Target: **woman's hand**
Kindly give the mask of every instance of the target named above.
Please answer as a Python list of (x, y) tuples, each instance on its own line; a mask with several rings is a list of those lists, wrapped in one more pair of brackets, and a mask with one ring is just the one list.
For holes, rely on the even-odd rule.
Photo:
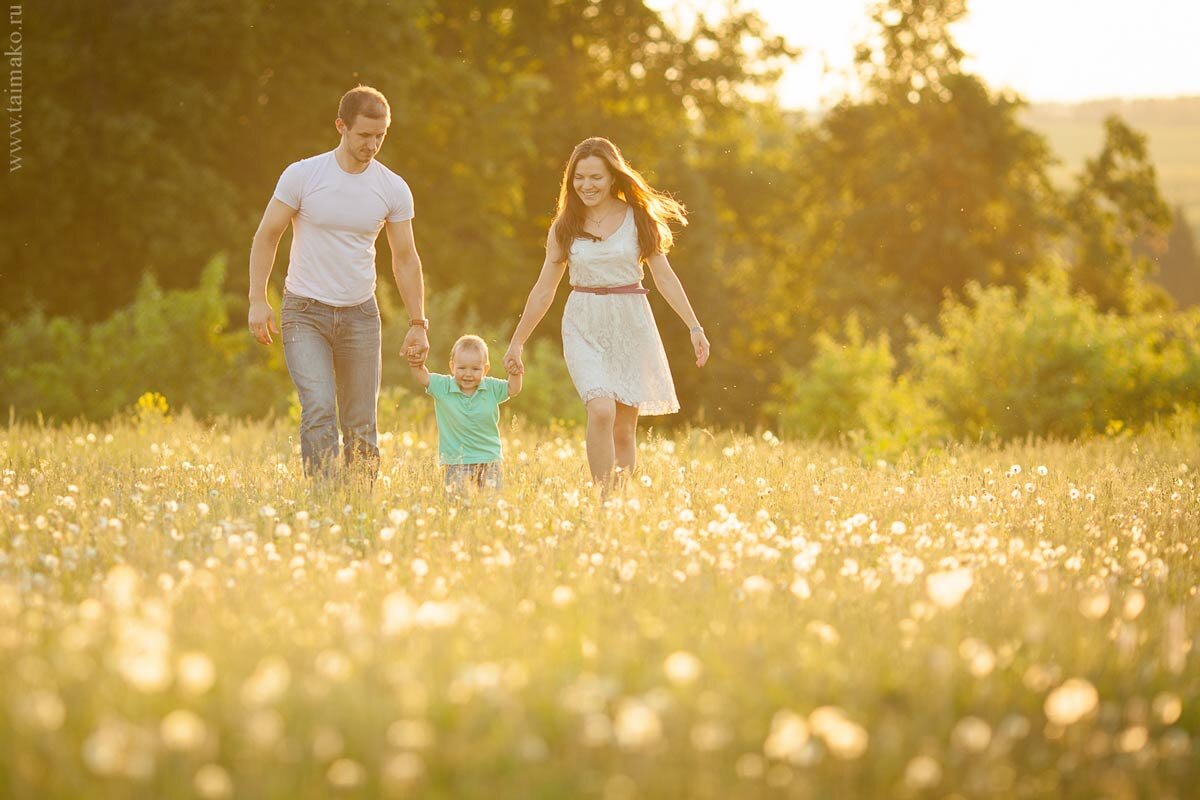
[(522, 358), (523, 346), (513, 341), (510, 345), (503, 358), (503, 364), (506, 371), (509, 374), (523, 375), (525, 370)]
[(706, 363), (710, 354), (710, 345), (704, 333), (703, 329), (695, 330), (691, 333), (691, 338), (696, 357), (696, 363), (697, 367), (703, 367)]

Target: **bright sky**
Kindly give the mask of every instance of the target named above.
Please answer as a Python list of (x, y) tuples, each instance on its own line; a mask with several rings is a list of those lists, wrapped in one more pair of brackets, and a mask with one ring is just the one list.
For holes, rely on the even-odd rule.
[[(1200, 95), (1200, 0), (968, 0), (969, 15), (953, 29), (958, 43), (971, 56), (966, 66), (993, 86), (1013, 88), (1032, 101), (1076, 101), (1095, 98)], [(835, 100), (846, 83), (836, 76), (851, 67), (854, 46), (872, 30), (867, 15), (873, 0), (741, 0), (741, 7), (758, 11), (773, 29), (805, 53), (785, 75), (780, 86), (780, 101), (791, 107), (817, 108), (823, 98)], [(648, 0), (648, 5), (685, 20), (697, 10), (706, 11), (721, 7), (719, 0)]]

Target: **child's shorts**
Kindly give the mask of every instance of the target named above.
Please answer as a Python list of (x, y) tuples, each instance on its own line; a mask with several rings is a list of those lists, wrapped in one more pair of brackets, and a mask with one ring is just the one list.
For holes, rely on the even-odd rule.
[(497, 490), (501, 488), (501, 478), (500, 461), (480, 464), (457, 464), (445, 465), (444, 482), (445, 488), (448, 492), (457, 493), (463, 493), (470, 489), (486, 489)]

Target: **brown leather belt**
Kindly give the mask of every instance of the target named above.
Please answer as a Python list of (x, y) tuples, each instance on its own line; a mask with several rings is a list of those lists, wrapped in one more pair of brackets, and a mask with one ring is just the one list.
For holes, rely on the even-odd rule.
[(609, 287), (593, 286), (572, 286), (572, 291), (602, 295), (613, 294), (648, 294), (648, 290), (639, 283), (629, 284), (629, 285)]

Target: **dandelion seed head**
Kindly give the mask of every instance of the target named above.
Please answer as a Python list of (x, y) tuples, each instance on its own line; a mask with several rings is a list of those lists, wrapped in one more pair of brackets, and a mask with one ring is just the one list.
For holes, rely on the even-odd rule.
[(336, 789), (343, 790), (350, 790), (360, 787), (366, 780), (366, 769), (356, 761), (346, 758), (340, 758), (333, 762), (329, 767), (326, 773), (326, 778), (329, 784)]
[(205, 800), (226, 800), (233, 795), (233, 782), (227, 771), (219, 765), (213, 764), (208, 764), (199, 768), (193, 777), (192, 784), (197, 794)]
[(634, 698), (627, 698), (620, 703), (614, 722), (615, 739), (619, 747), (626, 750), (641, 750), (650, 748), (661, 740), (663, 731), (662, 724), (657, 712), (643, 700)]
[(1049, 721), (1057, 725), (1066, 727), (1084, 718), (1097, 708), (1099, 700), (1098, 692), (1090, 682), (1081, 678), (1070, 678), (1050, 693), (1044, 703), (1044, 711)]
[(768, 594), (774, 589), (774, 584), (766, 578), (760, 575), (753, 575), (744, 579), (742, 583), (742, 589), (747, 595), (754, 596), (759, 596)]
[(138, 597), (141, 584), (141, 575), (131, 566), (123, 564), (112, 567), (105, 576), (104, 591), (106, 598), (111, 605), (119, 609), (127, 609), (133, 606)]
[(337, 650), (327, 649), (320, 652), (316, 657), (314, 666), (317, 673), (332, 682), (339, 683), (347, 681), (353, 674), (353, 663), (347, 655)]
[(428, 721), (421, 719), (399, 719), (389, 725), (386, 736), (389, 744), (397, 749), (406, 750), (424, 750), (430, 748), (435, 742), (435, 731), (433, 727)]
[(1104, 590), (1100, 589), (1089, 592), (1082, 597), (1079, 603), (1079, 611), (1086, 618), (1092, 620), (1098, 620), (1106, 615), (1110, 606), (1110, 597)]
[(957, 722), (951, 733), (951, 742), (958, 749), (966, 753), (975, 754), (981, 753), (986, 750), (991, 742), (992, 736), (991, 726), (984, 720), (976, 716), (967, 716)]
[(558, 585), (551, 591), (551, 603), (557, 607), (564, 607), (571, 604), (575, 599), (575, 592), (571, 587), (564, 585)]
[(263, 751), (271, 750), (281, 739), (285, 729), (285, 723), (280, 713), (271, 708), (263, 708), (254, 711), (244, 718), (243, 725), (246, 738), (251, 745)]
[(85, 764), (94, 774), (105, 777), (122, 777), (141, 782), (149, 779), (155, 770), (154, 736), (146, 730), (118, 717), (108, 717), (101, 721), (98, 727), (84, 740), (81, 753)]
[(129, 685), (140, 691), (150, 693), (162, 691), (170, 684), (172, 673), (169, 660), (170, 652), (170, 640), (165, 631), (140, 621), (127, 621), (119, 630), (117, 646), (114, 655), (117, 671)]
[(286, 661), (277, 656), (268, 656), (259, 661), (254, 671), (241, 685), (241, 698), (245, 704), (254, 707), (269, 705), (281, 699), (286, 693), (291, 682), (291, 671)]
[(1124, 730), (1117, 736), (1116, 743), (1118, 751), (1125, 753), (1135, 753), (1140, 751), (1145, 748), (1149, 741), (1149, 733), (1146, 727), (1142, 725), (1134, 725)]
[(204, 721), (193, 711), (186, 709), (177, 709), (165, 715), (159, 726), (159, 732), (163, 745), (169, 750), (180, 752), (192, 751), (200, 748), (207, 739), (207, 727)]
[(797, 598), (801, 600), (809, 599), (812, 595), (812, 590), (807, 580), (802, 577), (797, 577), (792, 582), (790, 586), (791, 593)]
[(917, 791), (933, 788), (939, 784), (942, 778), (942, 768), (937, 760), (927, 755), (919, 755), (910, 760), (905, 769), (904, 782), (911, 789)]
[(695, 750), (706, 753), (718, 751), (724, 748), (732, 741), (733, 735), (728, 725), (719, 720), (708, 719), (699, 721), (691, 727), (689, 737), (690, 743)]
[(599, 712), (588, 712), (581, 717), (580, 740), (583, 745), (589, 747), (601, 747), (606, 745), (613, 739), (613, 724), (607, 715)]
[(1182, 711), (1182, 702), (1179, 696), (1172, 692), (1165, 692), (1157, 695), (1154, 699), (1152, 706), (1155, 715), (1163, 725), (1173, 725), (1180, 719)]
[(972, 573), (970, 569), (964, 567), (930, 574), (926, 578), (926, 590), (929, 597), (935, 604), (943, 608), (952, 608), (960, 604), (966, 594), (971, 588), (974, 582)]
[(686, 651), (677, 651), (670, 654), (664, 661), (663, 670), (668, 680), (678, 686), (690, 686), (698, 680), (702, 671), (702, 664), (696, 656)]
[(417, 628), (432, 629), (442, 629), (454, 626), (459, 620), (462, 614), (460, 607), (456, 604), (451, 602), (431, 601), (425, 601), (418, 606), (413, 617), (413, 623)]
[(37, 731), (50, 732), (58, 730), (62, 725), (66, 716), (65, 704), (57, 694), (47, 689), (39, 688), (17, 696), (13, 703), (15, 716), (27, 726)]
[(207, 692), (215, 682), (216, 672), (214, 664), (211, 658), (202, 652), (193, 651), (181, 654), (176, 663), (176, 678), (179, 685), (184, 691), (190, 694), (197, 695)]
[(839, 759), (848, 760), (856, 759), (862, 756), (868, 747), (869, 737), (865, 728), (848, 718), (843, 710), (835, 706), (825, 706), (815, 709), (809, 715), (808, 722), (814, 734), (819, 735), (832, 755)]
[(425, 764), (423, 759), (419, 754), (411, 752), (402, 752), (389, 757), (384, 761), (382, 769), (382, 777), (386, 783), (403, 786), (419, 780), (425, 772)]
[(771, 722), (770, 730), (763, 746), (764, 755), (769, 759), (799, 763), (803, 756), (805, 746), (808, 744), (811, 734), (809, 723), (806, 719), (794, 711), (784, 709), (775, 713)]

